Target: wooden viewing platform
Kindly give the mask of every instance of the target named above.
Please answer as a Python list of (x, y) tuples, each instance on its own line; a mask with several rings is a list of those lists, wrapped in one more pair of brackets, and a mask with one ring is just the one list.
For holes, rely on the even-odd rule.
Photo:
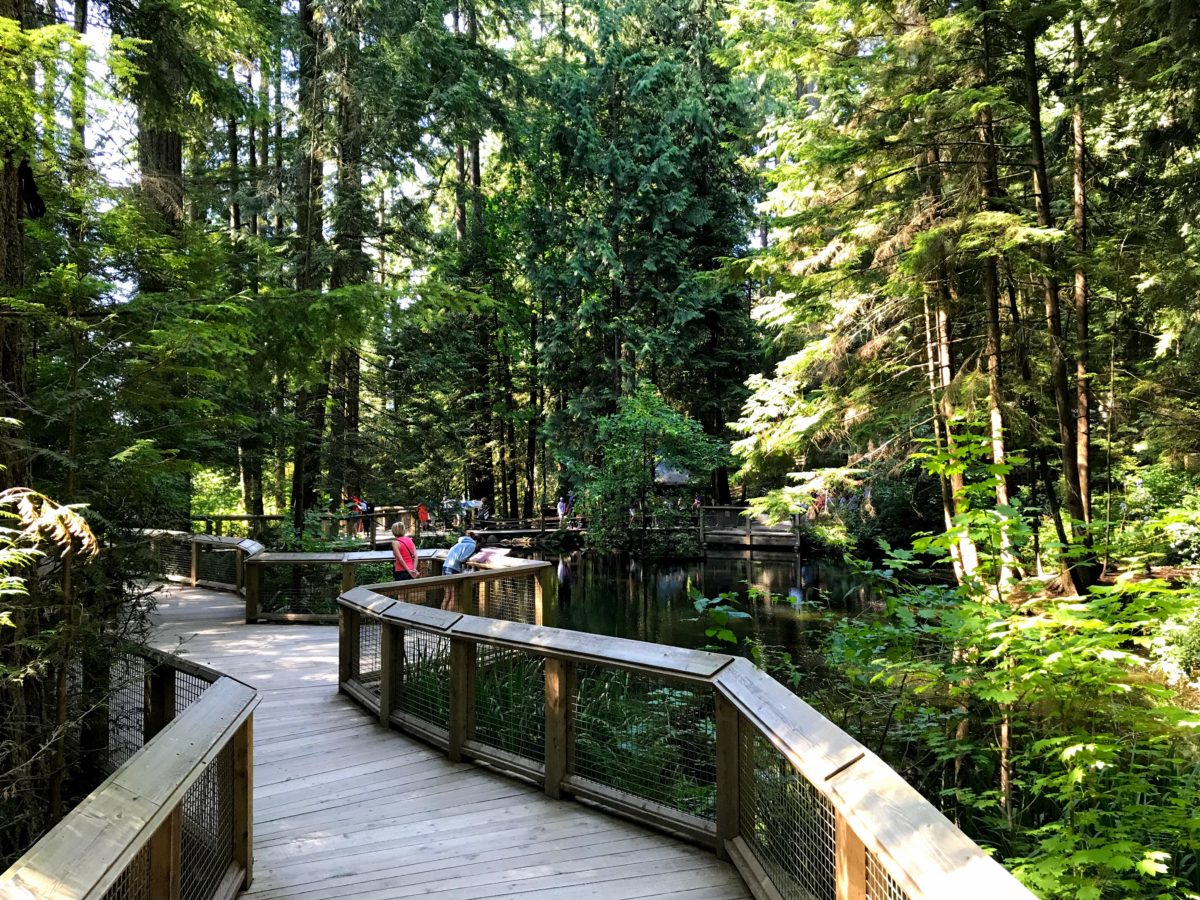
[(470, 764), (449, 762), (442, 753), (381, 725), (338, 692), (338, 629), (316, 625), (245, 625), (243, 604), (238, 595), (199, 588), (171, 587), (160, 598), (152, 644), (234, 676), (259, 690), (262, 699), (254, 718), (254, 880), (246, 896), (260, 898), (508, 897), (599, 898), (679, 897), (690, 900), (751, 897), (732, 866), (707, 851), (580, 804), (553, 801), (535, 787)]
[[(0, 898), (229, 900), (243, 890), (257, 898), (438, 897), (755, 898), (759, 900), (913, 900), (920, 898), (1028, 899), (1029, 893), (872, 752), (744, 658), (552, 628), (556, 583), (551, 563), (481, 553), (462, 574), (441, 575), (439, 558), (422, 552), (420, 579), (363, 584), (379, 564), (372, 553), (269, 554), (249, 538), (152, 531), (138, 539), (167, 578), (189, 582), (162, 589), (149, 647), (130, 645), (87, 676), (107, 683), (105, 750), (98, 765), (112, 775), (0, 877)], [(288, 625), (261, 623), (256, 604), (286, 602)], [(299, 618), (290, 608), (302, 601), (317, 607)], [(338, 627), (325, 615), (332, 601)]]

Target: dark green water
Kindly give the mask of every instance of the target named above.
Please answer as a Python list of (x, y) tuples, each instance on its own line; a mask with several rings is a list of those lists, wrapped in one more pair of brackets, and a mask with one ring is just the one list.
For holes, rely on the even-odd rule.
[[(751, 618), (737, 621), (734, 628), (739, 637), (752, 636), (766, 644), (796, 652), (815, 648), (830, 625), (829, 612), (856, 613), (867, 599), (849, 571), (830, 561), (805, 559), (792, 555), (742, 554), (711, 555), (703, 561), (675, 562), (647, 562), (625, 557), (583, 552), (561, 557), (558, 562), (559, 588), (557, 626), (591, 633), (631, 638), (694, 649), (711, 645), (688, 594), (691, 587), (710, 598), (725, 592), (737, 592), (741, 607)], [(749, 601), (746, 595), (749, 585), (771, 596), (769, 600)]]

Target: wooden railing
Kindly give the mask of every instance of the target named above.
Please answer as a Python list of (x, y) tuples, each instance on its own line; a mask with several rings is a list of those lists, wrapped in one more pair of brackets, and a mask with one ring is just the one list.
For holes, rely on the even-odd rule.
[(874, 754), (745, 659), (474, 615), (456, 582), (457, 607), (437, 608), (406, 602), (418, 590), (412, 582), (355, 588), (340, 597), (339, 688), (387, 724), (441, 747), (452, 760), (473, 759), (538, 784), (552, 797), (576, 796), (637, 821), (703, 843), (733, 861), (756, 897), (898, 900), (905, 898), (1030, 898), (1027, 891)]
[[(337, 597), (356, 586), (389, 580), (393, 569), (393, 551), (277, 552), (264, 550), (261, 544), (249, 539), (161, 530), (142, 533), (153, 549), (161, 576), (169, 581), (238, 592), (245, 598), (245, 622), (337, 623)], [(484, 599), (495, 593), (497, 600), (520, 590), (532, 599), (535, 581), (549, 577), (538, 572), (549, 564), (494, 555), (495, 551), (484, 550), (472, 557), (466, 575), (452, 576), (471, 585), (494, 585)], [(429, 581), (439, 577), (445, 550), (418, 550), (418, 569), (422, 577), (412, 584), (428, 585), (429, 603), (440, 604), (438, 592), (456, 581)], [(504, 574), (485, 574), (494, 569), (504, 569)]]
[[(402, 521), (407, 529), (414, 524), (415, 512), (403, 506), (379, 506), (364, 514), (355, 514), (348, 511), (326, 512), (319, 516), (325, 536), (331, 538), (343, 535), (354, 537), (360, 529), (367, 534), (373, 535), (375, 530), (383, 531), (394, 521)], [(219, 536), (247, 537), (260, 540), (274, 528), (278, 528), (284, 522), (290, 520), (290, 516), (279, 514), (254, 515), (250, 514), (215, 514), (191, 516), (189, 521), (205, 534)]]
[(231, 898), (249, 886), (252, 878), (252, 716), (259, 699), (254, 689), (202, 666), (145, 648), (139, 648), (112, 663), (107, 728), (107, 761), (113, 773), (0, 877), (0, 898), (132, 898)]

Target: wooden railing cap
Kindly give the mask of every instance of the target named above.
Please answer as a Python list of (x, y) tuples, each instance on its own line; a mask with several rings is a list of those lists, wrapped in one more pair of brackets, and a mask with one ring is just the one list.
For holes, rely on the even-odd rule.
[(865, 845), (910, 896), (936, 898), (970, 898), (974, 900), (1026, 900), (1035, 896), (873, 752), (867, 750), (861, 760), (829, 780), (831, 799)]
[(611, 664), (698, 680), (709, 680), (731, 662), (731, 657), (721, 654), (675, 647), (636, 640), (598, 635), (558, 628), (463, 615), (451, 630), (454, 635), (503, 644), (545, 654), (569, 657), (577, 661)]

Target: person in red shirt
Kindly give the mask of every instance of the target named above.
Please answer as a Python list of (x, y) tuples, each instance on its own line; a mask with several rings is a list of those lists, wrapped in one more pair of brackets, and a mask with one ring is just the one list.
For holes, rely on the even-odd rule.
[(417, 509), (418, 535), (427, 528), (430, 518), (428, 510), (424, 503), (420, 503)]
[(405, 534), (403, 524), (397, 520), (390, 528), (394, 538), (392, 543), (394, 580), (398, 581), (411, 580), (419, 577), (417, 561), (417, 551), (412, 538)]

